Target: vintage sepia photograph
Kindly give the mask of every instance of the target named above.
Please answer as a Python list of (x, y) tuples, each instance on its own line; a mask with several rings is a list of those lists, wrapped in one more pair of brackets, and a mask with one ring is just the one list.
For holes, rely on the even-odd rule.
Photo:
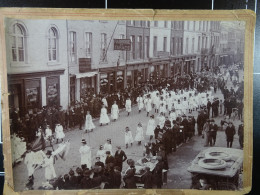
[(10, 17), (4, 19), (6, 52), (6, 62), (13, 178), (14, 191), (39, 190), (120, 189), (185, 189), (208, 190), (243, 190), (244, 132), (244, 61), (246, 22), (242, 20), (233, 21), (191, 20), (80, 20), (52, 19), (19, 19)]

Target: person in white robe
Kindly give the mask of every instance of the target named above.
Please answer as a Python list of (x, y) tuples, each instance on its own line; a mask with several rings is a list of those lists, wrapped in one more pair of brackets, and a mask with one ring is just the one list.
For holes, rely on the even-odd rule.
[(151, 141), (154, 135), (154, 131), (156, 127), (155, 120), (154, 119), (154, 115), (152, 115), (148, 121), (146, 133), (147, 136), (150, 136), (150, 139)]
[(106, 97), (103, 97), (101, 101), (102, 101), (103, 105), (107, 108), (108, 107), (108, 103), (107, 102)]
[(125, 140), (126, 150), (130, 144), (132, 147), (133, 142), (134, 142), (131, 130), (130, 131), (129, 127), (126, 127), (125, 130)]
[(163, 114), (164, 116), (166, 112), (166, 106), (165, 101), (161, 101), (163, 102), (161, 103), (159, 109), (159, 113)]
[(91, 169), (91, 149), (87, 144), (85, 139), (82, 139), (81, 144), (82, 142), (82, 146), (79, 148), (79, 152), (81, 156), (81, 165), (86, 165), (87, 167), (87, 168)]
[(131, 101), (129, 97), (128, 97), (125, 104), (126, 111), (128, 112), (128, 117), (130, 115), (131, 109)]
[(146, 108), (147, 116), (148, 117), (150, 112), (152, 109), (152, 101), (149, 95), (147, 98), (146, 104)]
[(107, 141), (104, 145), (104, 148), (105, 152), (108, 151), (110, 151), (110, 154), (113, 155), (112, 147), (111, 140), (112, 139), (107, 139)]
[(48, 182), (52, 179), (57, 177), (54, 167), (54, 156), (52, 155), (52, 151), (50, 150), (48, 150), (46, 154), (46, 157), (44, 159), (44, 163), (40, 166), (45, 167), (45, 178), (47, 181)]
[(100, 145), (99, 150), (97, 152), (96, 156), (100, 157), (100, 161), (104, 163), (105, 165), (106, 155), (106, 149), (105, 151), (103, 145)]
[(159, 113), (160, 100), (159, 93), (157, 93), (156, 96), (155, 96), (153, 101), (155, 106), (155, 113)]
[(110, 121), (109, 116), (108, 118), (107, 110), (103, 104), (103, 107), (101, 109), (100, 119), (99, 122), (101, 127), (102, 125), (103, 124), (107, 124), (107, 126)]
[(49, 127), (49, 126), (48, 124), (45, 130), (45, 140), (50, 142), (50, 146), (52, 147), (52, 131)]
[(138, 108), (139, 112), (140, 113), (144, 106), (144, 104), (143, 99), (141, 95), (139, 95), (136, 100), (137, 104), (138, 104)]
[(111, 119), (115, 121), (119, 118), (119, 108), (117, 104), (116, 105), (116, 101), (114, 101), (114, 103), (111, 108)]
[(165, 122), (165, 117), (163, 113), (161, 112), (157, 118), (158, 120), (158, 124), (160, 127), (160, 129), (163, 129)]
[(57, 124), (55, 128), (56, 139), (56, 143), (58, 143), (58, 141), (60, 138), (62, 142), (65, 137), (65, 134), (64, 134), (62, 125), (58, 124)]
[(94, 122), (93, 124), (92, 116), (91, 116), (89, 111), (87, 111), (85, 122), (85, 132), (89, 132), (90, 130), (92, 132), (95, 127)]
[(144, 139), (143, 130), (142, 124), (140, 121), (137, 126), (135, 140), (136, 141), (138, 142), (138, 145), (141, 145), (141, 141), (145, 140)]

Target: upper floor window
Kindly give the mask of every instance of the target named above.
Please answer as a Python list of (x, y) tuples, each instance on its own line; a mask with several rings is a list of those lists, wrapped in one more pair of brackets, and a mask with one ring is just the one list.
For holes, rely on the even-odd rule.
[(77, 54), (76, 39), (76, 32), (72, 31), (69, 33), (70, 47), (70, 62), (75, 63), (77, 62)]
[(166, 52), (167, 50), (167, 37), (164, 37), (163, 40), (163, 51)]
[(26, 34), (25, 29), (21, 24), (17, 23), (13, 25), (12, 34), (11, 44), (12, 46), (12, 60), (16, 62), (24, 62), (25, 60), (25, 49), (26, 51), (25, 44), (25, 36)]
[(85, 42), (86, 54), (87, 56), (91, 55), (92, 51), (92, 33), (90, 32), (86, 32), (85, 35)]
[(154, 27), (158, 27), (158, 21), (154, 21)]
[(57, 61), (58, 49), (58, 34), (56, 28), (52, 27), (51, 27), (48, 32), (48, 61)]

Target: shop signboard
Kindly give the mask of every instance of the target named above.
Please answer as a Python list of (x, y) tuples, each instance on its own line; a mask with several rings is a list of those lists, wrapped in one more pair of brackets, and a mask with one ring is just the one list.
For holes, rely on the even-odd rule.
[(114, 39), (114, 50), (119, 50), (130, 51), (131, 49), (131, 40), (129, 39)]
[(84, 73), (90, 71), (91, 71), (91, 58), (79, 58), (79, 71), (80, 73)]

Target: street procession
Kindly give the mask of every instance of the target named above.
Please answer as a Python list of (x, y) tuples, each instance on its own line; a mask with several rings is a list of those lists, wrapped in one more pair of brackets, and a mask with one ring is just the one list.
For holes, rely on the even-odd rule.
[[(15, 189), (19, 191), (24, 190), (121, 189), (151, 188), (159, 189), (163, 188), (208, 190), (241, 188), (242, 184), (241, 178), (243, 173), (239, 166), (237, 172), (230, 176), (236, 182), (222, 186), (213, 182), (215, 176), (207, 174), (207, 170), (220, 170), (230, 162), (232, 152), (239, 154), (243, 151), (244, 135), (243, 115), (244, 81), (243, 47), (243, 27), (236, 23), (204, 21), (140, 21), (94, 21), (92, 25), (85, 21), (67, 21), (68, 25), (77, 30), (69, 31), (62, 21), (49, 21), (47, 64), (52, 70), (40, 71), (40, 65), (45, 57), (40, 57), (40, 62), (29, 71), (24, 70), (20, 72), (9, 67), (8, 80), (10, 92), (9, 109), (12, 160)], [(13, 32), (6, 32), (18, 40), (36, 26), (29, 22), (13, 23), (11, 18), (7, 25), (14, 25)], [(30, 63), (34, 61), (27, 56), (34, 55), (24, 48), (22, 52), (13, 51), (9, 57), (11, 62)], [(79, 43), (82, 38), (79, 32), (81, 23), (85, 25), (93, 26), (93, 32), (88, 31), (84, 33), (84, 43)], [(63, 31), (67, 33), (69, 42), (65, 49), (61, 40)], [(27, 43), (24, 47), (35, 40), (31, 34), (21, 40)], [(196, 155), (204, 153), (211, 156), (202, 162), (199, 155), (193, 160)], [(63, 55), (69, 55), (67, 64), (60, 69), (58, 65), (64, 63)], [(183, 30), (183, 38), (174, 37), (177, 29)], [(212, 158), (216, 155), (230, 155), (228, 159)], [(95, 40), (101, 40), (101, 50), (93, 44)], [(204, 169), (205, 175), (199, 176), (197, 170)], [(240, 34), (233, 35), (233, 29), (240, 29)], [(130, 36), (122, 34), (123, 30), (129, 30)], [(111, 27), (105, 31), (100, 28), (106, 25)], [(205, 31), (205, 35), (197, 36), (199, 31)], [(114, 39), (113, 49), (109, 39)], [(109, 58), (114, 65), (109, 68)], [(139, 33), (138, 27), (144, 28)], [(195, 32), (184, 32), (189, 29)], [(158, 28), (164, 29), (159, 33)], [(241, 159), (238, 154), (236, 160)], [(100, 30), (95, 32), (95, 28)]]

